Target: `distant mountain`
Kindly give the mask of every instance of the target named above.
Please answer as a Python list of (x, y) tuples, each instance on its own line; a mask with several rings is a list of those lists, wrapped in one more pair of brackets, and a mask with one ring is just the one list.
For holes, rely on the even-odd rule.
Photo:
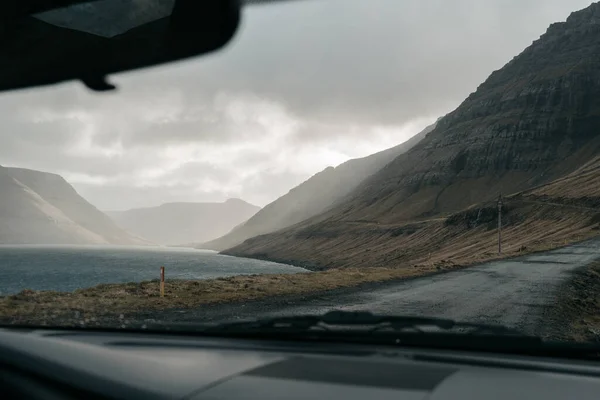
[(293, 225), (322, 212), (334, 205), (352, 191), (365, 179), (380, 169), (397, 156), (405, 152), (414, 146), (435, 128), (434, 123), (407, 141), (399, 145), (363, 158), (350, 160), (336, 167), (329, 167), (313, 176), (286, 194), (266, 206), (250, 219), (224, 236), (198, 247), (220, 251), (239, 244), (252, 237), (276, 231)]
[(107, 212), (119, 226), (127, 230), (159, 244), (174, 245), (203, 242), (216, 238), (228, 232), (233, 228), (254, 215), (260, 208), (239, 199), (230, 199), (222, 203), (168, 203), (155, 207), (134, 209), (126, 211), (117, 211)]
[(121, 244), (125, 245), (140, 244), (148, 244), (148, 242), (118, 228), (111, 219), (85, 200), (60, 175), (25, 169), (0, 167), (0, 243), (7, 244)]
[[(600, 154), (600, 67), (600, 3), (595, 3), (585, 9), (571, 14), (566, 22), (551, 24), (546, 33), (501, 69), (492, 73), (457, 109), (438, 121), (436, 128), (414, 148), (396, 158), (366, 180), (339, 204), (318, 216), (286, 230), (253, 238), (225, 253), (235, 255), (292, 261), (325, 267), (362, 266), (364, 260), (369, 265), (395, 265), (414, 249), (399, 247), (397, 233), (409, 222), (434, 221), (473, 205), (495, 200), (500, 192), (507, 194), (524, 191), (566, 176)], [(573, 185), (568, 191), (576, 193), (581, 189)], [(410, 238), (419, 239), (416, 234)]]

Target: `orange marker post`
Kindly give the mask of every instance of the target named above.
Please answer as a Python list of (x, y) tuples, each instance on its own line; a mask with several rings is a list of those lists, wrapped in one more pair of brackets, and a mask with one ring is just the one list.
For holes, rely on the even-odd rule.
[(166, 267), (162, 266), (160, 268), (160, 296), (163, 297), (164, 297), (165, 285), (165, 268)]

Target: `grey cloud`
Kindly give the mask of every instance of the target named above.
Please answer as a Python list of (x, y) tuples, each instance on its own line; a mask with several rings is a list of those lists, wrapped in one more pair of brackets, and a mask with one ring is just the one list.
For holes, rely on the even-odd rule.
[(261, 130), (261, 125), (256, 121), (245, 121), (244, 129), (240, 131), (240, 126), (235, 124), (226, 115), (213, 108), (205, 107), (198, 110), (189, 110), (180, 114), (177, 119), (154, 123), (148, 123), (133, 130), (130, 135), (120, 136), (126, 146), (161, 146), (165, 144), (194, 143), (224, 143), (251, 139), (247, 132), (251, 130)]
[(225, 168), (218, 168), (208, 163), (198, 162), (188, 162), (160, 178), (166, 184), (174, 183), (183, 185), (194, 186), (200, 181), (207, 179), (211, 180), (215, 185), (221, 185), (226, 189), (231, 183), (231, 179), (235, 177), (235, 169), (229, 170)]
[(195, 201), (218, 202), (228, 198), (241, 198), (253, 204), (263, 205), (272, 200), (272, 194), (283, 195), (292, 187), (298, 185), (308, 177), (288, 172), (281, 173), (268, 171), (247, 179), (247, 186), (243, 187), (243, 191), (237, 190), (227, 190), (223, 188), (214, 191), (206, 190), (195, 184), (196, 181), (192, 179), (167, 186), (132, 186), (128, 184), (114, 184), (101, 186), (94, 184), (78, 183), (75, 188), (84, 198), (94, 199), (94, 205), (103, 210), (110, 211), (131, 208), (154, 206), (163, 202), (191, 202)]
[[(172, 69), (191, 85), (202, 82), (197, 91), (188, 91), (185, 96), (192, 102), (196, 92), (214, 92), (224, 89), (254, 93), (285, 104), (292, 112), (304, 117), (335, 120), (352, 118), (356, 122), (401, 124), (417, 115), (433, 115), (447, 111), (468, 94), (495, 69), (499, 68), (543, 33), (549, 23), (565, 18), (569, 12), (589, 4), (589, 0), (566, 3), (562, 0), (538, 1), (498, 0), (494, 1), (462, 0), (397, 1), (393, 0), (333, 0), (329, 1), (307, 1), (249, 10), (239, 36), (228, 49), (197, 64), (192, 63)], [(172, 76), (159, 74), (167, 82)]]
[(164, 202), (197, 202), (199, 197), (206, 202), (218, 202), (223, 200), (223, 193), (209, 193), (211, 192), (198, 193), (191, 191), (189, 187), (185, 185), (174, 187), (165, 188), (161, 187), (132, 187), (129, 185), (112, 185), (102, 186), (86, 184), (79, 184), (75, 186), (77, 190), (85, 199), (94, 199), (94, 205), (100, 209), (106, 211), (117, 211), (131, 208), (148, 207), (158, 205)]
[(168, 201), (219, 201), (229, 197), (239, 197), (263, 205), (327, 166), (398, 144), (456, 106), (486, 78), (541, 35), (550, 23), (565, 19), (570, 12), (588, 6), (590, 0), (406, 0), (311, 0), (247, 9), (238, 35), (224, 51), (198, 59), (112, 77), (119, 87), (118, 93), (92, 94), (76, 83), (0, 95), (0, 163), (40, 169), (69, 176), (79, 191), (103, 209), (147, 206)]

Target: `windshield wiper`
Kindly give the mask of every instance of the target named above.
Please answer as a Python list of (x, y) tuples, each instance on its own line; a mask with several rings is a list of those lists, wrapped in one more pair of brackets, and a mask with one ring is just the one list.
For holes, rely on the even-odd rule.
[(596, 360), (600, 355), (600, 348), (596, 345), (576, 345), (572, 343), (548, 342), (539, 337), (524, 334), (515, 329), (502, 326), (453, 321), (449, 319), (408, 316), (388, 316), (362, 312), (333, 311), (322, 315), (305, 315), (276, 317), (247, 321), (224, 323), (208, 327), (206, 325), (195, 332), (205, 335), (256, 339), (343, 342), (390, 345), (409, 347), (448, 349), (505, 353), (550, 357), (564, 357)]
[(247, 321), (225, 323), (206, 329), (205, 332), (257, 331), (264, 332), (304, 331), (319, 330), (363, 333), (368, 332), (405, 332), (428, 333), (438, 331), (447, 331), (454, 330), (461, 333), (476, 334), (505, 335), (523, 336), (519, 331), (504, 326), (459, 322), (448, 319), (411, 316), (393, 316), (379, 315), (368, 312), (332, 311), (322, 315), (306, 315), (277, 317)]
[[(145, 323), (139, 327), (132, 325), (125, 330), (129, 331), (161, 334), (167, 332), (171, 334), (188, 336), (192, 335), (229, 338), (287, 341), (345, 343), (387, 345), (405, 347), (509, 353), (542, 357), (558, 357), (596, 360), (600, 359), (600, 345), (596, 343), (580, 343), (547, 341), (539, 337), (526, 335), (514, 329), (502, 326), (454, 321), (450, 319), (409, 316), (393, 316), (379, 315), (366, 312), (332, 311), (322, 315), (305, 315), (274, 317), (247, 321), (218, 323), (173, 323), (168, 321), (149, 323)], [(12, 325), (6, 329), (20, 328)], [(78, 329), (71, 327), (64, 327), (68, 330)], [(37, 327), (42, 330), (49, 327)], [(111, 332), (115, 329), (105, 328)]]

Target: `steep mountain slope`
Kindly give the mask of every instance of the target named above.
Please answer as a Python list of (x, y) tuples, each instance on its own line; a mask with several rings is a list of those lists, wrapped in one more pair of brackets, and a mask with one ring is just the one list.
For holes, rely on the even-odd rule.
[[(495, 72), (453, 112), (441, 119), (434, 130), (415, 147), (392, 161), (358, 187), (342, 204), (289, 230), (252, 239), (237, 247), (226, 251), (230, 254), (290, 260), (328, 267), (362, 265), (358, 257), (354, 263), (347, 256), (367, 251), (377, 255), (382, 226), (391, 229), (412, 222), (441, 217), (474, 204), (494, 199), (499, 192), (513, 193), (546, 183), (573, 171), (600, 153), (597, 128), (600, 123), (600, 5), (596, 3), (583, 10), (572, 14), (565, 23), (552, 24), (544, 35), (500, 70)], [(385, 261), (393, 263), (402, 258), (395, 257)], [(394, 242), (393, 237), (387, 237), (387, 246)], [(345, 251), (344, 261), (337, 255)], [(383, 258), (369, 257), (379, 263)]]
[(260, 208), (239, 199), (230, 199), (222, 203), (168, 203), (157, 207), (134, 209), (126, 211), (119, 211), (107, 212), (117, 224), (129, 231), (160, 244), (176, 245), (210, 240), (229, 232), (232, 228), (252, 217)]
[(266, 206), (254, 216), (242, 225), (238, 226), (226, 235), (213, 241), (200, 245), (199, 247), (217, 250), (222, 250), (236, 245), (251, 237), (276, 231), (293, 225), (316, 215), (324, 211), (335, 204), (354, 189), (363, 181), (397, 156), (405, 152), (414, 146), (433, 130), (435, 124), (427, 127), (422, 131), (407, 141), (399, 145), (363, 158), (350, 160), (336, 167), (329, 167), (313, 176), (286, 194)]
[(107, 217), (86, 201), (61, 177), (57, 175), (38, 171), (0, 167), (0, 243), (19, 244), (146, 244), (147, 242), (121, 230)]
[[(495, 200), (476, 204), (468, 208), (446, 216), (394, 224), (339, 222), (325, 226), (316, 224), (311, 228), (282, 230), (277, 238), (271, 235), (249, 239), (243, 244), (225, 252), (234, 255), (242, 255), (295, 264), (314, 270), (342, 267), (399, 267), (449, 269), (487, 260), (497, 257), (497, 205)], [(526, 252), (544, 250), (589, 238), (600, 234), (600, 155), (572, 173), (540, 186), (504, 197), (503, 216), (503, 256), (515, 256)]]

